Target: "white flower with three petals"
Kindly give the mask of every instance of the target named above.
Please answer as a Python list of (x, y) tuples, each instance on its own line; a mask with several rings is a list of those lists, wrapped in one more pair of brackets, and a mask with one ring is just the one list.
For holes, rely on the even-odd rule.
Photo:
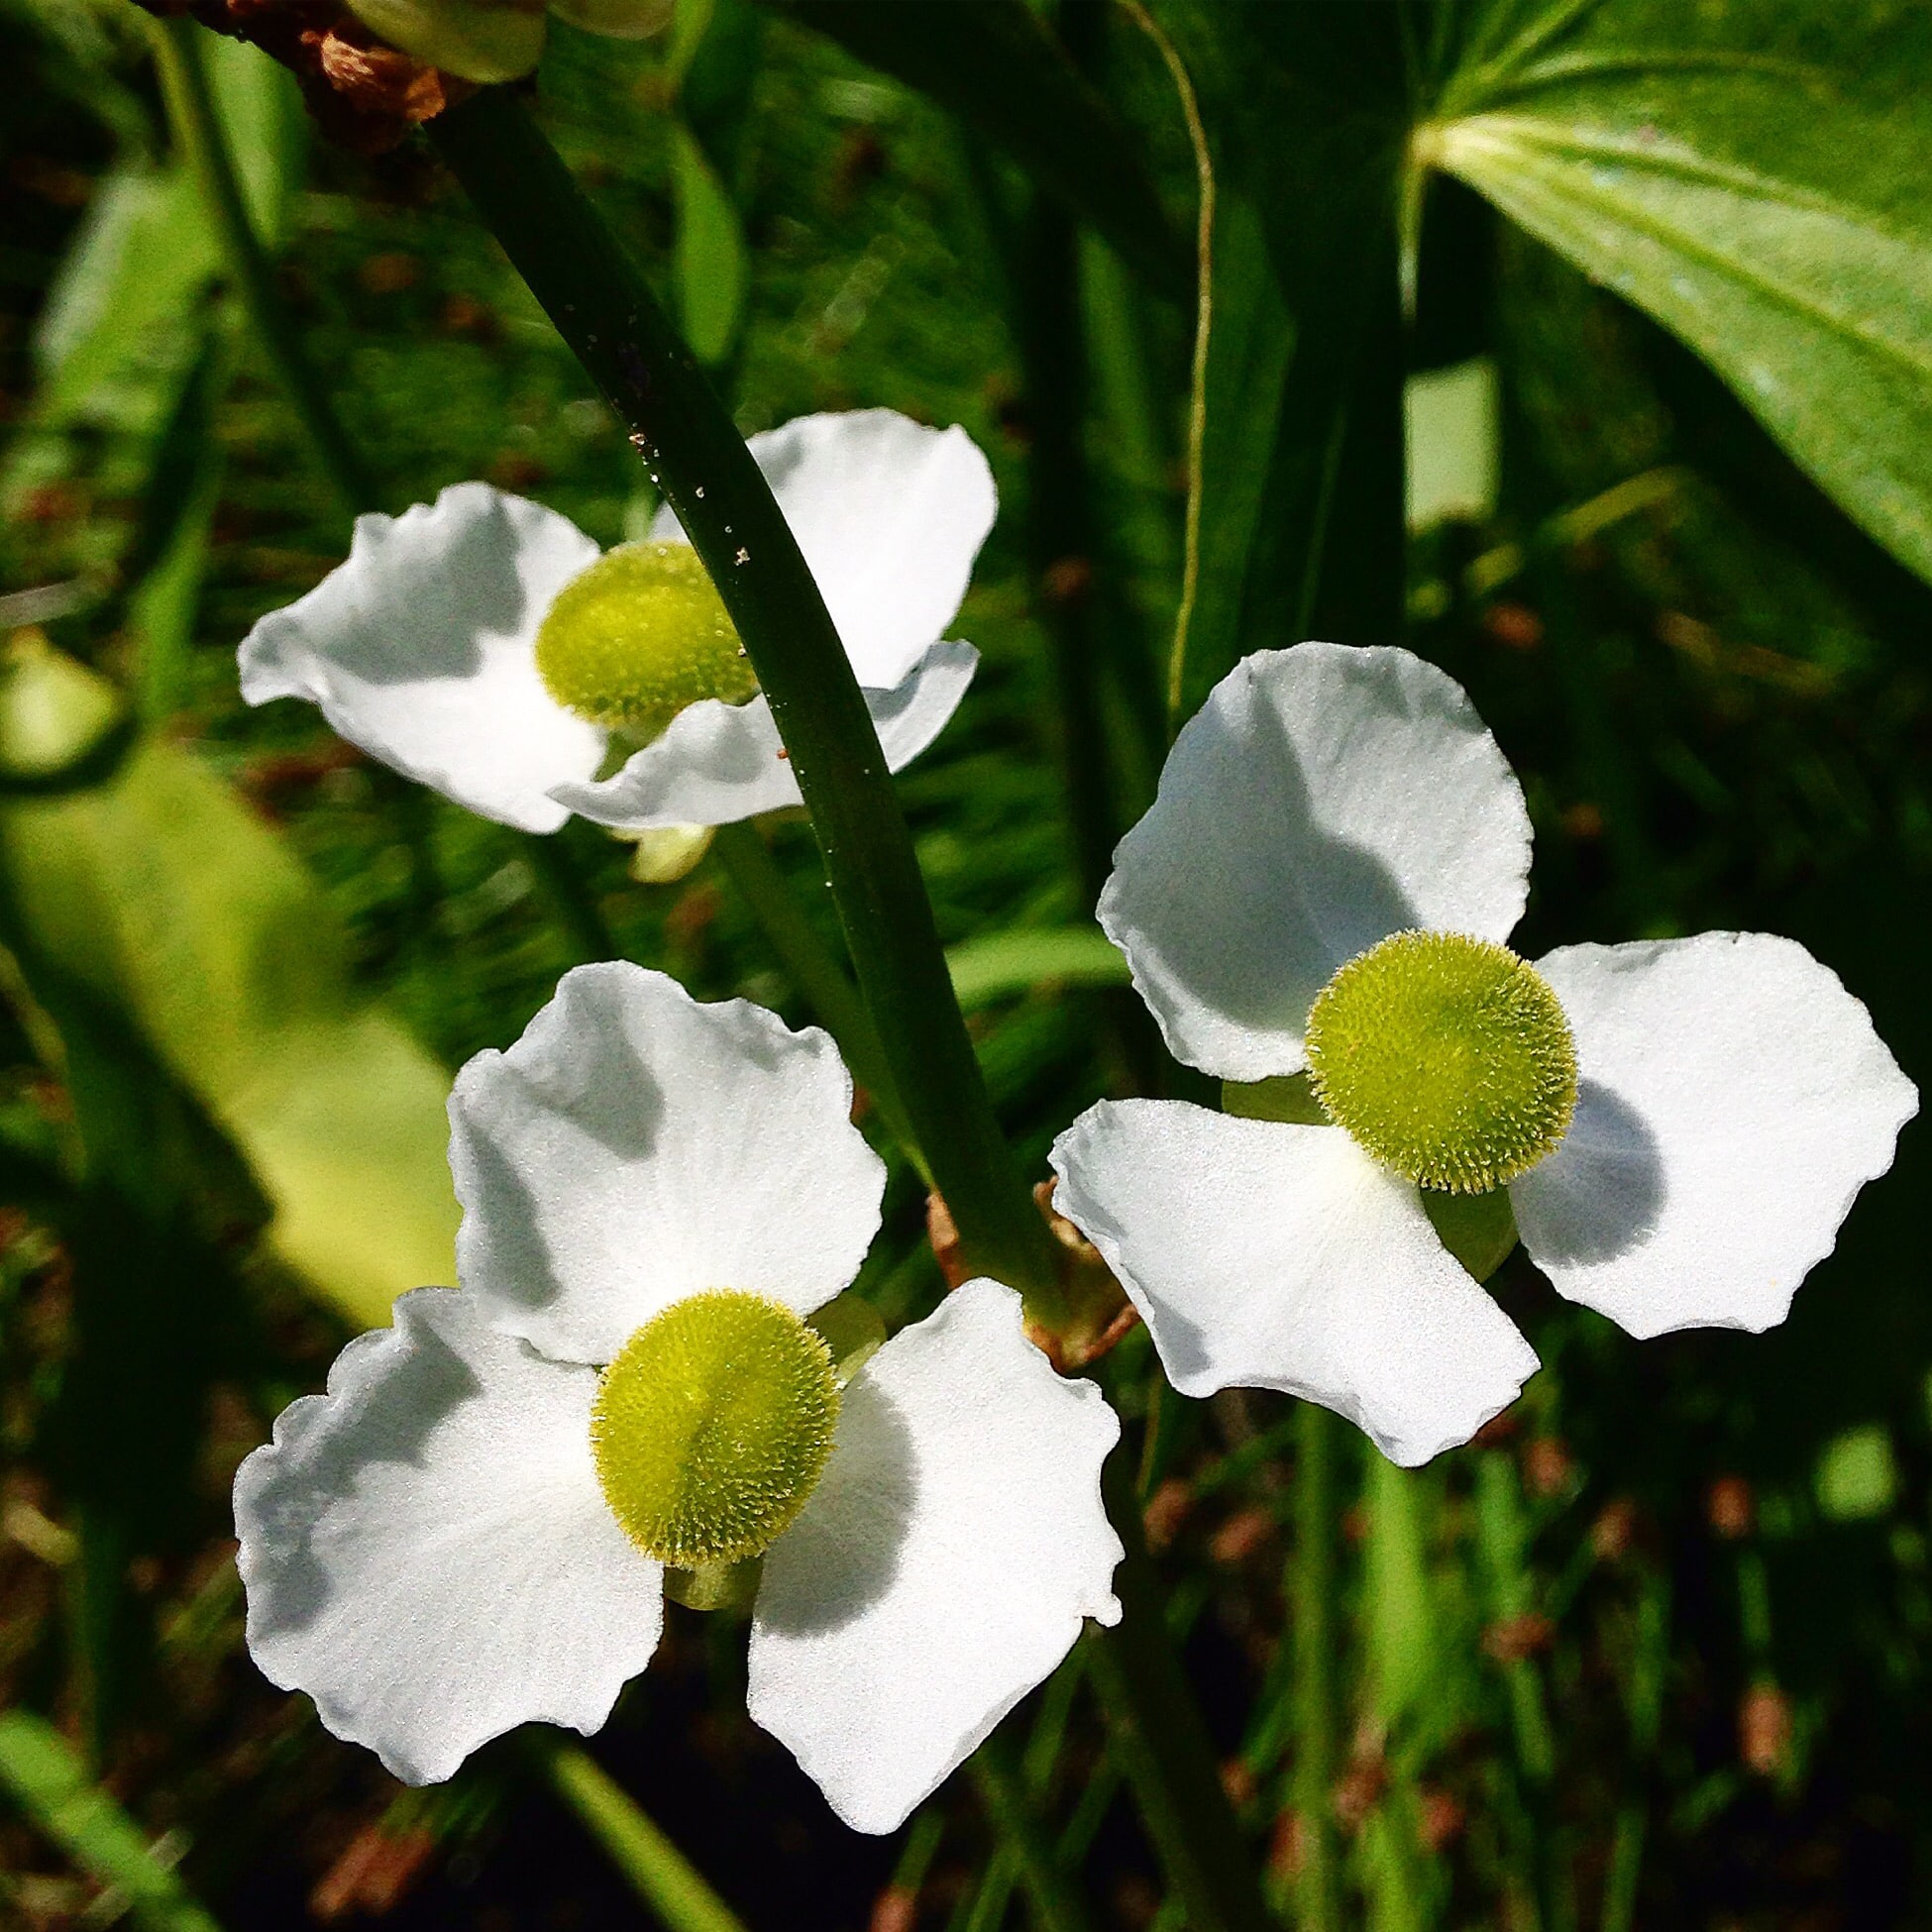
[[(1096, 1105), (1055, 1142), (1056, 1204), (1100, 1249), (1146, 1322), (1173, 1385), (1192, 1396), (1234, 1385), (1276, 1388), (1330, 1407), (1358, 1424), (1393, 1461), (1414, 1466), (1467, 1438), (1515, 1398), (1538, 1358), (1515, 1327), (1443, 1244), (1418, 1186), (1505, 1186), (1524, 1247), (1559, 1292), (1646, 1338), (1696, 1325), (1762, 1331), (1783, 1320), (1800, 1279), (1828, 1252), (1861, 1185), (1884, 1172), (1918, 1099), (1856, 998), (1798, 943), (1763, 933), (1710, 932), (1678, 940), (1560, 947), (1529, 967), (1502, 949), (1526, 905), (1532, 830), (1518, 783), (1458, 685), (1410, 652), (1310, 643), (1245, 659), (1177, 737), (1152, 807), (1122, 843), (1098, 913), (1178, 1059), (1234, 1084), (1307, 1073), (1333, 1104), (1296, 1123), (1148, 1100)], [(1419, 1030), (1409, 1060), (1376, 1027), (1435, 962), (1524, 1002), (1495, 1035), (1516, 1070), (1470, 1061), (1470, 1118), (1541, 1052), (1553, 1069), (1508, 1159), (1467, 1168), (1393, 1157), (1469, 1043)], [(1342, 1127), (1338, 1084), (1379, 1057), (1383, 1088)]]
[[(749, 1714), (790, 1748), (847, 1824), (874, 1833), (895, 1828), (1065, 1656), (1087, 1618), (1119, 1619), (1110, 1579), (1123, 1550), (1102, 1509), (1098, 1474), (1120, 1426), (1093, 1384), (1062, 1379), (1023, 1336), (1019, 1296), (984, 1278), (956, 1289), (933, 1315), (887, 1342), (834, 1393), (829, 1352), (803, 1322), (850, 1283), (877, 1228), (884, 1169), (849, 1121), (851, 1084), (828, 1038), (742, 1002), (701, 1006), (666, 977), (619, 962), (575, 970), (513, 1047), (470, 1061), (451, 1096), (452, 1165), (463, 1206), (458, 1290), (422, 1289), (397, 1301), (393, 1326), (349, 1343), (321, 1395), (295, 1401), (236, 1477), (235, 1504), (252, 1655), (274, 1683), (308, 1691), (331, 1732), (370, 1747), (405, 1781), (442, 1780), (484, 1741), (526, 1720), (595, 1730), (659, 1643), (667, 1565), (644, 1546), (637, 1509), (665, 1486), (664, 1444), (691, 1446), (693, 1471), (671, 1471), (685, 1515), (671, 1554), (765, 1512), (749, 1646)], [(806, 1419), (825, 1428), (807, 1456), (760, 1463), (762, 1416), (742, 1396), (758, 1366), (749, 1346), (681, 1354), (693, 1326), (719, 1312), (776, 1345), (777, 1374), (823, 1377)], [(669, 1336), (672, 1374), (651, 1380), (652, 1347)]]
[[(561, 514), (480, 483), (463, 483), (397, 516), (359, 517), (349, 558), (304, 597), (257, 622), (240, 647), (241, 693), (252, 705), (287, 696), (315, 701), (337, 732), (378, 760), (483, 815), (532, 832), (555, 832), (573, 812), (618, 830), (724, 824), (801, 802), (767, 699), (700, 697), (603, 777), (623, 739), (555, 697), (538, 670), (538, 636), (562, 593), (600, 561), (599, 546)], [(934, 739), (960, 701), (979, 661), (973, 647), (941, 636), (957, 611), (998, 504), (987, 461), (962, 429), (932, 430), (887, 409), (805, 416), (749, 440), (842, 638), (892, 771), (903, 768)], [(651, 526), (650, 543), (690, 557), (683, 531), (667, 507)]]

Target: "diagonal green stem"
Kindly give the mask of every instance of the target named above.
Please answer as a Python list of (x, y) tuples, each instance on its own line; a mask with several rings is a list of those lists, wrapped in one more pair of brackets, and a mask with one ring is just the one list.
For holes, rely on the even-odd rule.
[(1332, 1794), (1337, 1776), (1336, 1700), (1333, 1665), (1337, 1639), (1335, 1616), (1338, 1522), (1336, 1472), (1338, 1420), (1322, 1406), (1304, 1400), (1298, 1409), (1293, 1498), (1296, 1536), (1289, 1572), (1295, 1748), (1292, 1787), (1304, 1852), (1296, 1887), (1299, 1925), (1307, 1932), (1338, 1932), (1340, 1925), (1338, 1852), (1332, 1814)]
[(745, 1927), (678, 1848), (582, 1746), (557, 1743), (539, 1731), (525, 1733), (532, 1754), (555, 1792), (575, 1814), (669, 1932), (745, 1932)]
[(562, 335), (627, 427), (720, 591), (771, 706), (811, 819), (861, 988), (913, 1128), (959, 1232), (967, 1264), (1020, 1287), (1036, 1322), (1056, 1330), (1064, 1313), (1053, 1247), (1003, 1138), (954, 997), (912, 841), (872, 723), (842, 644), (795, 539), (743, 440), (647, 285), (541, 132), (508, 90), (486, 88), (431, 124), (437, 147)]
[(1222, 1784), (1211, 1742), (1165, 1622), (1160, 1584), (1146, 1551), (1132, 1479), (1125, 1457), (1116, 1453), (1103, 1471), (1110, 1513), (1127, 1551), (1115, 1581), (1125, 1614), (1116, 1629), (1091, 1632), (1088, 1640), (1087, 1667), (1109, 1722), (1112, 1751), (1130, 1784), (1164, 1873), (1193, 1932), (1259, 1932), (1270, 1923), (1247, 1850)]
[(819, 936), (755, 827), (742, 822), (716, 827), (711, 849), (752, 912), (794, 985), (837, 1043), (857, 1085), (866, 1090), (890, 1132), (929, 1187), (933, 1178), (900, 1099), (869, 1012), (845, 970)]
[(996, 1826), (1004, 1851), (1016, 1863), (1041, 1932), (1091, 1932), (1092, 1921), (1060, 1863), (1057, 1849), (1044, 1832), (1029, 1790), (1005, 1739), (997, 1735), (982, 1745), (970, 1764), (987, 1814)]
[(275, 284), (272, 267), (257, 235), (214, 101), (197, 37), (201, 31), (187, 18), (149, 22), (152, 43), (172, 129), (198, 176), (240, 295), (277, 378), (292, 405), (344, 509), (353, 514), (376, 503), (373, 482), (343, 430), (325, 388), (301, 349)]

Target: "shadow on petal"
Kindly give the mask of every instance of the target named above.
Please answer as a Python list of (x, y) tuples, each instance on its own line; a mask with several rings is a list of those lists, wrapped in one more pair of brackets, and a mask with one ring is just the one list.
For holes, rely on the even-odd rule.
[[(1527, 1211), (1535, 1234), (1531, 1253), (1545, 1267), (1601, 1263), (1640, 1249), (1658, 1226), (1665, 1202), (1666, 1180), (1660, 1145), (1650, 1126), (1628, 1102), (1599, 1083), (1587, 1079), (1581, 1082), (1571, 1128), (1556, 1152), (1514, 1185), (1512, 1192), (1525, 1188), (1535, 1205)], [(1520, 1220), (1525, 1212), (1518, 1194)]]
[(801, 1515), (768, 1556), (756, 1606), (759, 1623), (784, 1636), (801, 1637), (832, 1632), (863, 1615), (885, 1597), (897, 1577), (918, 1502), (919, 1474), (913, 1435), (896, 1403), (863, 1372), (845, 1391), (834, 1450), (824, 1475)]
[(368, 1473), (378, 1464), (426, 1465), (428, 1440), (460, 1407), (483, 1393), (471, 1365), (426, 1322), (410, 1322), (405, 1311), (396, 1318), (403, 1333), (379, 1332), (363, 1340), (362, 1347), (393, 1354), (376, 1382), (296, 1403), (284, 1415), (266, 1468), (251, 1497), (254, 1537), (273, 1560), (255, 1564), (249, 1579), (252, 1642), (306, 1630), (333, 1609), (336, 1591), (330, 1575), (315, 1554), (315, 1538), (326, 1534), (336, 1505), (353, 1505)]
[[(1134, 963), (1136, 980), (1159, 1014), (1173, 1003), (1157, 991), (1163, 985), (1184, 993), (1187, 1002), (1242, 1028), (1300, 1035), (1312, 1001), (1335, 970), (1394, 931), (1426, 923), (1391, 866), (1375, 852), (1340, 836), (1317, 819), (1308, 767), (1279, 713), (1261, 693), (1248, 693), (1234, 730), (1209, 727), (1207, 712), (1191, 724), (1169, 762), (1161, 800), (1124, 843), (1102, 909), (1102, 923)], [(1142, 965), (1150, 953), (1160, 961), (1150, 990)], [(1200, 750), (1189, 759), (1187, 738), (1195, 731)]]
[[(343, 669), (369, 684), (417, 684), (435, 678), (462, 679), (475, 675), (483, 664), (482, 638), (518, 635), (531, 626), (530, 591), (519, 573), (519, 542), (500, 503), (491, 502), (489, 515), (459, 520), (422, 505), (406, 513), (365, 547), (380, 589), (395, 595), (394, 608), (381, 613), (365, 607), (362, 622), (342, 627), (332, 639), (332, 653)], [(427, 559), (411, 520), (434, 516), (446, 526), (438, 554)]]

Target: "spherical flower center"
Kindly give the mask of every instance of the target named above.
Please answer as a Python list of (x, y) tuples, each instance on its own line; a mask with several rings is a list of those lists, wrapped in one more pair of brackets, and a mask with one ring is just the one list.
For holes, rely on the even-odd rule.
[(761, 1554), (791, 1524), (820, 1477), (831, 1449), (840, 1401), (833, 1360), (826, 1342), (790, 1310), (759, 1295), (720, 1289), (683, 1299), (637, 1330), (603, 1373), (591, 1413), (591, 1446), (602, 1492), (624, 1530), (645, 1554), (677, 1569), (733, 1563)]
[(1532, 967), (1500, 944), (1452, 933), (1408, 930), (1393, 935), (1342, 967), (1313, 1003), (1305, 1034), (1311, 1087), (1326, 1111), (1378, 1162), (1427, 1188), (1476, 1195), (1499, 1187), (1555, 1150), (1568, 1128), (1576, 1100), (1577, 1074), (1571, 1031), (1552, 988)]
[(561, 590), (539, 628), (535, 653), (537, 670), (554, 699), (578, 715), (642, 742), (654, 740), (689, 704), (708, 697), (739, 703), (756, 695), (758, 683), (725, 608), (694, 548), (682, 543), (652, 542), (620, 546), (601, 557)]

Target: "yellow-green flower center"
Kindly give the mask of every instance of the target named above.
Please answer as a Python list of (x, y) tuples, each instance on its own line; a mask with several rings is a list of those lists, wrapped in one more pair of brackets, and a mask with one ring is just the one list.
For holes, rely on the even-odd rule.
[(543, 621), (536, 640), (536, 667), (551, 696), (568, 710), (642, 743), (656, 738), (690, 703), (712, 697), (734, 704), (751, 698), (759, 687), (725, 608), (694, 549), (685, 543), (650, 542), (619, 547), (601, 557), (561, 590)]
[(1571, 1031), (1553, 990), (1534, 969), (1502, 945), (1452, 933), (1409, 931), (1393, 935), (1341, 968), (1318, 997), (1308, 1018), (1306, 1044), (1311, 1087), (1324, 1108), (1379, 1163), (1430, 1189), (1477, 1195), (1501, 1186), (1555, 1150), (1568, 1128), (1576, 1100), (1577, 1074)]
[(643, 1552), (682, 1570), (737, 1562), (761, 1554), (793, 1521), (820, 1477), (831, 1449), (840, 1403), (833, 1356), (825, 1342), (786, 1307), (756, 1294), (719, 1289), (681, 1300), (636, 1331), (604, 1372), (591, 1412), (591, 1448), (602, 1492), (622, 1527)]

